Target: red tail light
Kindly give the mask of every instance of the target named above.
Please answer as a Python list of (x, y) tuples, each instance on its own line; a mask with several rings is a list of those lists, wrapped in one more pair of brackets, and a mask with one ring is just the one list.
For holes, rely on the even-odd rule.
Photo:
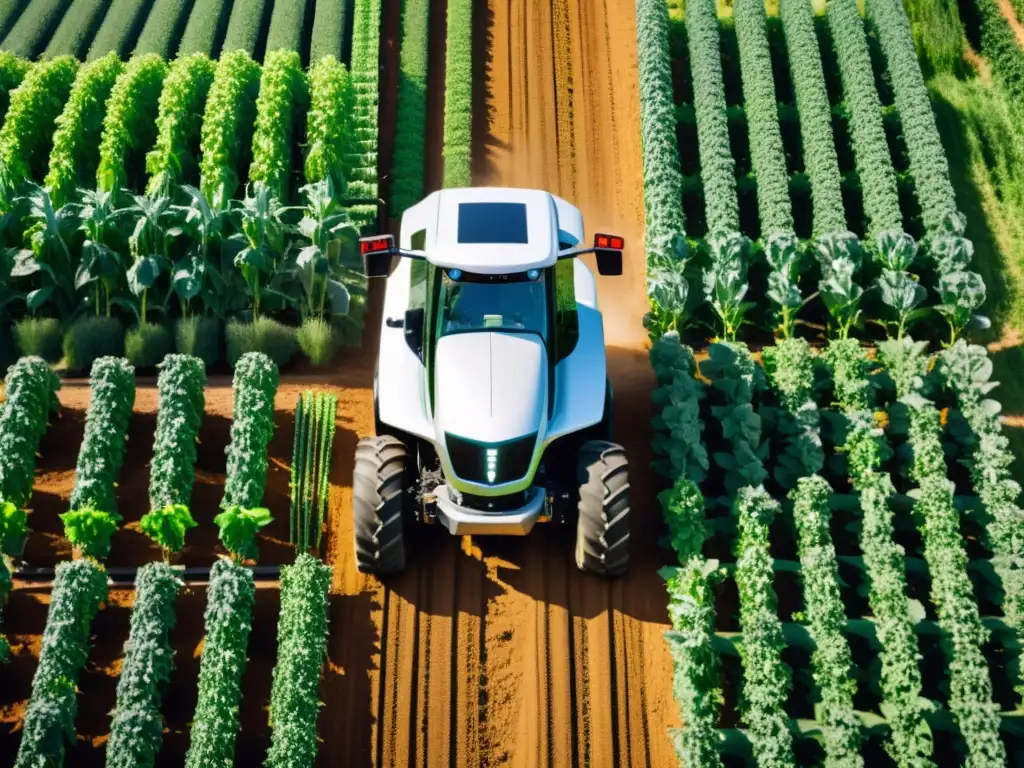
[(360, 246), (361, 254), (365, 254), (384, 251), (387, 251), (393, 248), (393, 235), (379, 235), (360, 239)]
[(595, 248), (606, 248), (616, 250), (622, 250), (624, 247), (624, 240), (621, 236), (602, 234), (595, 234), (594, 245)]

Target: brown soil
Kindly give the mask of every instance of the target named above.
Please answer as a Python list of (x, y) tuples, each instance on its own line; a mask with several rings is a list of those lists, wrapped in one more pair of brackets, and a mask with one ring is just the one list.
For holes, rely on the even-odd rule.
[(1024, 48), (1024, 27), (1018, 19), (1016, 12), (1010, 0), (998, 0), (998, 5), (1007, 22), (1013, 31), (1020, 47)]

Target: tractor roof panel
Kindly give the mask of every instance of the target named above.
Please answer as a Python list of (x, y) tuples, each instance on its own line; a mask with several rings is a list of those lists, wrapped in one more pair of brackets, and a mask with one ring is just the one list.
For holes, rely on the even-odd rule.
[(558, 221), (555, 199), (548, 192), (527, 189), (482, 187), (475, 188), (445, 189), (428, 196), (420, 205), (436, 206), (436, 227), (433, 238), (427, 235), (425, 252), (429, 261), (443, 268), (455, 268), (487, 274), (521, 271), (555, 265), (558, 253)]

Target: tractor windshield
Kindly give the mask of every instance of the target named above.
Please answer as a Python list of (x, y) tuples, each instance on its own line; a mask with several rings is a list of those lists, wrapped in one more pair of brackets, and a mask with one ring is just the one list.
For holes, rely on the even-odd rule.
[[(507, 275), (473, 275), (453, 270), (441, 271), (442, 281), (440, 296), (441, 307), (439, 336), (472, 331), (497, 331), (535, 333), (546, 341), (548, 337), (548, 314), (546, 276), (543, 269), (533, 279), (526, 273)], [(452, 279), (451, 273), (455, 273), (457, 279)]]

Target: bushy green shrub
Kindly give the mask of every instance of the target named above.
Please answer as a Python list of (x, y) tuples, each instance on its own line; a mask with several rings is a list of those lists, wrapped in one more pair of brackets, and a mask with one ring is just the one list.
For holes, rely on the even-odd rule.
[(253, 140), (253, 159), (249, 169), (249, 182), (262, 181), (271, 189), (273, 196), (285, 201), (289, 195), (293, 132), (301, 131), (302, 121), (299, 117), (305, 113), (308, 103), (308, 80), (301, 66), (301, 59), (297, 51), (275, 50), (266, 56), (261, 74)]
[(69, 503), (71, 509), (91, 508), (106, 513), (117, 513), (116, 485), (126, 452), (126, 436), (135, 398), (135, 376), (133, 368), (124, 358), (102, 357), (93, 362), (90, 380), (90, 402), (87, 411), (85, 429), (77, 460), (74, 486)]
[(346, 25), (346, 16), (350, 6), (347, 2), (340, 3), (335, 0), (316, 0), (316, 4), (310, 42), (309, 59), (311, 63), (321, 60), (324, 56), (331, 56), (339, 59), (343, 58), (343, 47), (345, 43)]
[(193, 6), (183, 33), (177, 52), (178, 57), (201, 53), (211, 56), (216, 55), (215, 42), (219, 34), (224, 34), (232, 5), (231, 0), (197, 0)]
[(296, 330), (273, 319), (263, 316), (252, 322), (230, 321), (226, 329), (226, 343), (227, 361), (230, 366), (234, 367), (242, 356), (251, 352), (260, 352), (266, 354), (277, 366), (283, 366), (291, 360), (297, 348)]
[(307, 553), (297, 556), (294, 565), (283, 567), (281, 573), (281, 610), (278, 622), (278, 664), (274, 667), (269, 716), (272, 733), (266, 764), (269, 768), (287, 768), (314, 764), (318, 745), (317, 719), (321, 706), (319, 694), (320, 675), (325, 658), (328, 629), (328, 596), (332, 575), (332, 569)]
[(50, 412), (58, 407), (57, 392), (60, 387), (60, 380), (45, 361), (36, 357), (24, 357), (11, 366), (4, 381), (6, 397), (0, 417), (0, 500), (12, 503), (19, 508), (24, 508), (31, 498), (34, 481), (34, 473), (39, 442), (47, 427)]
[(192, 5), (175, 0), (154, 0), (148, 11), (145, 22), (132, 53), (136, 56), (149, 53), (155, 53), (168, 60), (172, 58), (172, 47), (177, 41), (177, 37), (181, 30), (181, 24), (186, 20), (182, 17), (194, 9)]
[(64, 10), (63, 17), (46, 44), (40, 58), (45, 59), (60, 55), (71, 55), (81, 59), (86, 54), (87, 46), (91, 41), (109, 5), (108, 0), (77, 0)]
[(111, 92), (104, 120), (96, 182), (98, 188), (105, 191), (119, 190), (125, 186), (140, 190), (143, 186), (144, 155), (151, 150), (156, 139), (157, 124), (153, 117), (158, 113), (159, 98), (167, 68), (166, 63), (157, 54), (146, 54), (131, 59), (117, 79)]
[(304, 20), (308, 3), (304, 0), (275, 0), (271, 15), (265, 49), (268, 54), (266, 61), (273, 52), (282, 51), (288, 51), (297, 52), (302, 50), (304, 34)]
[(170, 566), (162, 562), (154, 562), (140, 568), (136, 580), (136, 597), (131, 613), (129, 636), (125, 644), (125, 655), (117, 686), (117, 693), (106, 751), (106, 765), (112, 768), (153, 768), (161, 746), (164, 723), (160, 709), (162, 698), (171, 675), (174, 655), (170, 639), (171, 632), (176, 622), (174, 603), (183, 583)]
[(349, 184), (346, 196), (353, 199), (369, 199), (374, 200), (378, 198), (378, 124), (379, 78), (380, 70), (379, 61), (381, 14), (381, 0), (354, 0), (353, 11), (351, 63), (350, 70), (354, 93), (351, 154), (346, 163)]
[(67, 102), (57, 118), (53, 138), (53, 147), (49, 159), (49, 169), (44, 183), (50, 192), (54, 206), (58, 207), (75, 196), (78, 187), (93, 187), (99, 160), (99, 148), (108, 101), (115, 83), (124, 68), (120, 59), (113, 53), (82, 66), (79, 70)]
[(337, 348), (332, 325), (327, 321), (321, 318), (308, 318), (299, 329), (297, 333), (297, 342), (300, 349), (309, 359), (314, 366), (320, 367), (329, 363)]
[(137, 368), (150, 368), (159, 364), (173, 350), (173, 339), (170, 331), (165, 325), (151, 322), (146, 322), (127, 331), (125, 338), (125, 355), (131, 364)]
[(108, 4), (103, 20), (92, 41), (87, 58), (90, 61), (113, 52), (123, 59), (129, 58), (131, 52), (129, 46), (139, 33), (145, 20), (144, 13), (151, 5), (134, 0), (111, 0)]
[(173, 505), (189, 505), (195, 476), (196, 440), (204, 415), (206, 376), (201, 359), (186, 355), (176, 354), (167, 356), (161, 364), (157, 384), (159, 400), (149, 487), (150, 510), (157, 510)]
[(426, 117), (426, 97), (428, 62), (428, 28), (429, 0), (406, 0), (402, 5), (402, 26), (395, 126), (394, 152), (392, 158), (389, 215), (395, 219), (424, 196), (424, 177)]
[[(10, 103), (10, 93), (22, 82), (29, 67), (28, 61), (6, 50), (0, 50), (0, 122), (2, 122)], [(5, 21), (0, 21), (0, 36), (2, 36)]]
[(235, 507), (251, 510), (260, 507), (265, 490), (268, 462), (267, 449), (274, 430), (274, 400), (279, 381), (278, 369), (267, 355), (251, 351), (240, 359), (235, 370), (233, 385), (234, 400), (230, 442), (227, 451), (226, 479), (221, 507), (226, 510)]
[(206, 316), (193, 316), (188, 318), (179, 319), (175, 326), (175, 351), (181, 354), (194, 356), (202, 360), (207, 370), (211, 367), (220, 359), (222, 343), (221, 338), (222, 324), (218, 318)]
[(90, 626), (107, 594), (107, 576), (102, 567), (88, 559), (61, 562), (55, 569), (54, 586), (41, 645), (39, 660), (32, 683), (32, 692), (25, 713), (17, 757), (14, 764), (16, 768), (32, 768), (63, 765), (66, 748), (74, 743), (74, 725), (77, 712), (77, 681), (90, 653)]
[(645, 235), (648, 253), (667, 246), (675, 236), (685, 234), (685, 222), (682, 204), (682, 176), (675, 130), (676, 120), (669, 47), (668, 11), (664, 0), (637, 0), (637, 45), (639, 80), (641, 143), (644, 173), (644, 191), (646, 224)]
[(62, 345), (62, 331), (60, 321), (55, 318), (41, 318), (27, 317), (13, 325), (13, 334), (21, 356), (37, 356), (50, 363), (58, 363), (63, 354)]
[(80, 372), (88, 369), (97, 358), (108, 356), (118, 357), (123, 355), (125, 330), (116, 318), (100, 316), (89, 316), (81, 319), (72, 324), (64, 336), (63, 347), (65, 362), (69, 370)]
[(312, 64), (309, 71), (310, 109), (308, 114), (307, 141), (309, 148), (304, 167), (306, 182), (312, 184), (320, 181), (329, 180), (336, 194), (344, 192), (351, 197), (352, 192), (346, 188), (356, 140), (352, 134), (354, 126), (355, 91), (346, 66), (332, 56), (325, 56)]
[(184, 181), (192, 183), (197, 164), (203, 113), (217, 64), (205, 54), (200, 53), (178, 58), (170, 66), (161, 92), (158, 107), (156, 144), (146, 157), (146, 168), (149, 178), (147, 193), (151, 195), (160, 194), (170, 195), (177, 185)]
[(232, 52), (243, 51), (251, 56), (255, 56), (262, 26), (262, 22), (268, 5), (274, 5), (273, 0), (237, 0), (233, 3), (221, 52)]

